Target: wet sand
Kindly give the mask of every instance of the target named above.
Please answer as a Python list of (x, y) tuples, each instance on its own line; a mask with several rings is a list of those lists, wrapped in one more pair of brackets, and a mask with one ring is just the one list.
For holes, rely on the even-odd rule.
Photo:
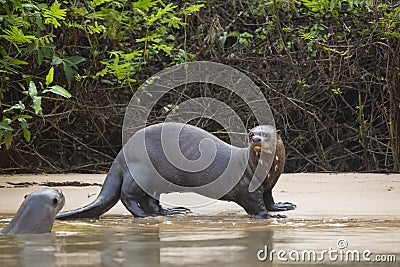
[[(351, 219), (357, 218), (382, 219), (386, 218), (395, 219), (400, 219), (400, 174), (342, 173), (338, 174), (316, 173), (311, 174), (305, 173), (297, 174), (283, 174), (274, 191), (275, 201), (290, 201), (298, 205), (297, 210), (285, 212), (288, 217), (294, 219), (302, 218), (309, 219), (338, 218), (347, 217)], [(14, 214), (22, 202), (23, 196), (43, 186), (36, 185), (25, 187), (19, 187), (6, 182), (17, 183), (35, 183), (51, 182), (60, 183), (64, 182), (103, 183), (106, 174), (54, 174), (41, 175), (0, 175), (0, 214)], [(234, 203), (211, 200), (192, 193), (174, 193), (166, 195), (162, 195), (161, 200), (165, 204), (184, 206), (189, 207), (195, 215), (217, 215), (233, 213), (245, 213), (243, 209)], [(63, 210), (69, 210), (83, 206), (93, 201), (96, 197), (100, 190), (101, 186), (52, 186), (62, 190), (66, 198), (66, 203)], [(120, 202), (106, 214), (129, 214)]]

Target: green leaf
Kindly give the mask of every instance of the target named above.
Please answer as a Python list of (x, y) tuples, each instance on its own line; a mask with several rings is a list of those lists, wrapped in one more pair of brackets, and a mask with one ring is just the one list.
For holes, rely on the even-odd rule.
[(134, 3), (133, 2), (133, 7), (136, 8), (146, 11), (148, 11), (152, 6), (156, 5), (157, 2), (156, 1), (146, 0), (140, 0), (138, 1)]
[(30, 131), (28, 129), (28, 124), (26, 120), (24, 119), (26, 118), (18, 118), (18, 120), (20, 123), (21, 127), (23, 130), (23, 134), (26, 141), (29, 142), (31, 137)]
[(199, 10), (205, 6), (204, 4), (199, 4), (197, 5), (193, 5), (189, 6), (181, 11), (181, 13), (185, 14), (186, 15), (190, 15), (194, 13), (199, 11)]
[(25, 106), (20, 100), (19, 103), (15, 104), (9, 108), (3, 111), (3, 113), (6, 113), (10, 111), (16, 109), (14, 110), (18, 110), (23, 111), (25, 108)]
[(28, 91), (29, 96), (33, 99), (33, 97), (37, 96), (37, 91), (35, 83), (32, 81), (30, 81)]
[(45, 19), (45, 24), (51, 24), (56, 28), (60, 26), (62, 26), (61, 25), (58, 20), (65, 20), (66, 14), (66, 9), (62, 9), (60, 8), (61, 4), (56, 0), (50, 8), (51, 9), (43, 8), (43, 16)]
[(37, 91), (35, 83), (32, 81), (29, 82), (29, 87), (28, 91), (29, 95), (32, 99), (32, 107), (35, 112), (35, 114), (38, 114), (43, 115), (42, 110), (42, 98), (39, 96), (37, 96)]
[(145, 37), (136, 39), (137, 44), (138, 43), (142, 42), (151, 41), (159, 37), (161, 37), (161, 34), (156, 32), (156, 33), (151, 34), (146, 36)]
[(94, 8), (101, 5), (105, 3), (111, 2), (111, 0), (92, 0), (91, 2), (90, 0), (90, 5)]
[(64, 71), (68, 84), (69, 88), (71, 85), (72, 78), (73, 76), (73, 72), (71, 66), (67, 61), (63, 61), (63, 67)]
[(159, 51), (163, 51), (167, 54), (170, 55), (172, 50), (173, 50), (174, 47), (173, 44), (167, 45), (163, 44), (159, 45), (154, 44), (154, 45), (150, 46), (154, 49)]
[(4, 134), (5, 142), (7, 151), (8, 150), (9, 150), (11, 146), (12, 140), (12, 131), (5, 131)]
[(31, 138), (31, 134), (29, 130), (28, 129), (24, 129), (23, 132), (24, 137), (27, 142), (30, 142)]
[(50, 92), (54, 93), (55, 94), (60, 95), (66, 98), (70, 98), (72, 96), (67, 90), (62, 87), (58, 85), (54, 85), (43, 91), (43, 93)]
[(34, 108), (35, 114), (42, 115), (43, 115), (42, 111), (41, 102), (41, 97), (37, 96), (33, 96), (35, 97), (32, 97), (33, 102), (32, 105), (33, 110)]
[(54, 55), (52, 59), (51, 65), (58, 65), (64, 62), (63, 61), (60, 57), (59, 57), (55, 55)]
[(38, 53), (37, 62), (39, 66), (41, 65), (45, 57), (44, 53), (42, 48), (38, 50)]
[(148, 26), (152, 26), (156, 21), (160, 19), (169, 12), (176, 8), (177, 8), (177, 5), (173, 6), (173, 3), (170, 3), (163, 8), (158, 9), (157, 13), (150, 16), (151, 17), (145, 20), (147, 20), (146, 23)]
[(73, 56), (65, 58), (64, 57), (63, 61), (67, 61), (69, 64), (74, 65), (78, 65), (78, 64), (83, 62), (86, 61), (86, 58), (79, 56)]
[(1, 37), (2, 37), (13, 43), (18, 44), (31, 43), (32, 41), (38, 39), (34, 36), (30, 35), (25, 35), (23, 31), (16, 26), (12, 26), (11, 29), (12, 30), (5, 29), (4, 31), (5, 35), (1, 35)]
[(168, 27), (173, 27), (177, 29), (181, 28), (179, 27), (181, 26), (185, 26), (186, 24), (180, 20), (182, 19), (174, 16), (171, 16), (173, 17), (161, 19), (161, 22), (164, 23), (168, 23)]
[(51, 67), (46, 77), (46, 86), (48, 86), (53, 82), (54, 74), (54, 67)]
[(3, 58), (2, 62), (3, 62), (7, 64), (14, 67), (21, 68), (20, 64), (21, 65), (28, 65), (29, 63), (25, 61), (17, 59), (18, 58), (14, 58), (7, 55), (3, 56)]
[(30, 119), (33, 117), (29, 115), (20, 114), (20, 115), (15, 116), (12, 121), (14, 121), (18, 119), (18, 120), (22, 118), (25, 119)]
[(6, 123), (4, 122), (0, 122), (0, 129), (3, 130), (9, 131), (13, 131), (13, 128)]
[(38, 114), (43, 115), (41, 105), (41, 97), (37, 96), (38, 93), (36, 87), (35, 83), (32, 81), (30, 81), (28, 91), (28, 93), (32, 100), (32, 107), (35, 112), (35, 114)]

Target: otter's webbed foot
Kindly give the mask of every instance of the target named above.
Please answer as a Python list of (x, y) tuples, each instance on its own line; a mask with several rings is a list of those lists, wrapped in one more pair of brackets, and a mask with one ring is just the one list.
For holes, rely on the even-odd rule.
[(184, 214), (191, 213), (191, 210), (187, 208), (183, 207), (173, 207), (169, 208), (162, 208), (161, 216), (162, 215), (171, 215)]
[(293, 210), (298, 206), (290, 202), (279, 202), (271, 205), (268, 209), (270, 211), (282, 211)]
[(274, 218), (279, 219), (286, 218), (287, 216), (279, 214), (275, 215), (272, 215), (267, 212), (267, 211), (263, 211), (265, 212), (262, 212), (256, 215), (252, 215), (251, 217), (257, 219), (267, 219)]

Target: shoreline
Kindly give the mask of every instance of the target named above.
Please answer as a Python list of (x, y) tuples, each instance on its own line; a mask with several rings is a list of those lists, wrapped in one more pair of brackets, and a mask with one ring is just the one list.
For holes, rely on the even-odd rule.
[[(400, 219), (400, 174), (352, 173), (296, 173), (294, 174), (283, 174), (274, 189), (273, 194), (276, 202), (287, 201), (295, 203), (297, 207), (295, 211), (280, 212), (293, 219), (308, 219), (345, 218), (354, 219), (358, 218), (381, 219)], [(100, 187), (107, 174), (74, 174), (34, 174), (0, 175), (0, 214), (14, 214), (22, 202), (25, 195), (39, 188), (44, 188), (46, 184), (63, 191), (66, 201), (63, 211), (77, 208), (91, 203), (100, 191)], [(161, 203), (176, 206), (185, 206), (190, 208), (194, 214), (202, 215), (241, 214), (246, 215), (243, 209), (235, 203), (222, 201), (211, 200), (193, 193), (172, 193), (161, 196)], [(120, 201), (107, 214), (129, 214)]]

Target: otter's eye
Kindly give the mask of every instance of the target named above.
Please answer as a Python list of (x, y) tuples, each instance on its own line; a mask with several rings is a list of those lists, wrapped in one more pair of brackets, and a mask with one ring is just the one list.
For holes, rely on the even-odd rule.
[(270, 133), (265, 133), (262, 135), (266, 138), (270, 138)]
[(53, 205), (56, 205), (58, 203), (58, 199), (57, 198), (53, 198)]
[(25, 199), (29, 196), (27, 195), (25, 195), (24, 198)]
[(250, 132), (249, 135), (249, 137), (253, 137), (254, 136), (254, 132)]

